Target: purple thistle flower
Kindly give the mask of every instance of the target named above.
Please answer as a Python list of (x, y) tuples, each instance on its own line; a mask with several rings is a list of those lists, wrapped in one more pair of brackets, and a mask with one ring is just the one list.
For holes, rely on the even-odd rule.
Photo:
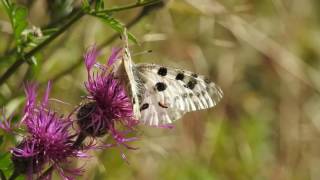
[(114, 62), (118, 59), (120, 51), (123, 49), (121, 48), (112, 48), (112, 51), (110, 57), (108, 58), (107, 65), (110, 66), (113, 64), (114, 64)]
[(25, 114), (23, 118), (23, 124), (26, 125), (28, 134), (19, 145), (11, 150), (12, 156), (12, 160), (15, 166), (15, 172), (26, 174), (30, 179), (35, 174), (39, 175), (47, 163), (57, 170), (62, 177), (67, 178), (71, 178), (64, 172), (71, 172), (70, 176), (77, 175), (77, 170), (72, 171), (64, 169), (60, 166), (64, 163), (69, 162), (69, 158), (74, 157), (86, 157), (86, 155), (81, 151), (74, 147), (74, 139), (76, 134), (69, 132), (72, 127), (72, 122), (70, 118), (66, 118), (59, 116), (48, 108), (48, 101), (51, 85), (49, 81), (45, 94), (41, 103), (37, 105), (35, 101), (36, 95), (36, 86), (33, 84), (26, 85), (27, 102), (25, 108)]
[(112, 136), (116, 143), (116, 145), (121, 144), (129, 148), (131, 148), (124, 143), (135, 140), (137, 138), (128, 138), (124, 137), (129, 133), (117, 130), (116, 124), (120, 124), (129, 131), (132, 131), (134, 126), (138, 124), (138, 121), (133, 118), (133, 112), (131, 100), (127, 95), (123, 85), (112, 73), (108, 73), (108, 65), (112, 65), (118, 58), (119, 53), (121, 49), (113, 49), (112, 54), (108, 60), (107, 65), (100, 65), (99, 68), (100, 71), (96, 73), (92, 72), (92, 62), (96, 62), (96, 59), (91, 57), (97, 57), (97, 53), (96, 49), (92, 48), (86, 53), (84, 61), (88, 71), (88, 81), (84, 83), (89, 94), (87, 98), (89, 102), (82, 106), (79, 110), (77, 115), (80, 128), (87, 136), (98, 137), (108, 133)]
[(28, 83), (25, 87), (25, 92), (27, 101), (24, 109), (24, 113), (27, 115), (31, 111), (33, 110), (36, 102), (36, 98), (37, 94), (36, 90), (37, 86), (36, 84)]
[(29, 139), (24, 139), (19, 145), (11, 150), (12, 155), (12, 159), (15, 169), (16, 173), (21, 174), (26, 174), (31, 178), (33, 173), (39, 173), (42, 169), (45, 162), (43, 154), (41, 157), (41, 151), (39, 151), (37, 144), (38, 144), (34, 139), (28, 138)]
[(84, 58), (86, 66), (88, 72), (90, 72), (90, 71), (95, 64), (96, 63), (96, 59), (99, 53), (98, 54), (97, 47), (94, 45), (92, 46), (88, 49), (86, 55), (85, 53)]

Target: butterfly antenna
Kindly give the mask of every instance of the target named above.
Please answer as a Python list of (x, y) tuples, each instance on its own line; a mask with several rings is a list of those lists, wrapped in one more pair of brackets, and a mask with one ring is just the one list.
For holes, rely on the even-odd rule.
[(71, 104), (60, 100), (55, 98), (50, 98), (49, 101), (54, 102), (60, 103), (66, 105), (71, 106)]
[(146, 54), (151, 53), (152, 53), (152, 50), (146, 50), (144, 51), (132, 54), (132, 56), (137, 56)]

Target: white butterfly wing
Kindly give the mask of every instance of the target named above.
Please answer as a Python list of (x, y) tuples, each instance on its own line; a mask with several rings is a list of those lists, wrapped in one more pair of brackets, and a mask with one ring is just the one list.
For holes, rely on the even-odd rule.
[(141, 116), (140, 121), (148, 125), (155, 126), (163, 124), (169, 124), (173, 122), (175, 120), (180, 118), (180, 117), (185, 113), (177, 109), (171, 108), (170, 107), (166, 108), (159, 106), (158, 99), (156, 96), (152, 95), (145, 95), (141, 107), (140, 105)]
[(136, 64), (137, 73), (135, 74), (140, 81), (139, 85), (143, 90), (144, 94), (140, 95), (142, 96), (140, 103), (141, 119), (144, 123), (151, 125), (167, 124), (180, 118), (184, 113), (197, 110), (206, 109), (214, 106), (219, 102), (223, 95), (221, 89), (212, 82), (210, 82), (202, 76), (197, 75), (191, 72), (178, 69), (170, 68), (153, 64)]
[(113, 68), (113, 73), (126, 83), (126, 88), (127, 92), (131, 97), (132, 102), (133, 106), (133, 112), (134, 118), (139, 119), (140, 119), (141, 116), (139, 108), (139, 100), (138, 96), (140, 93), (138, 87), (138, 83), (135, 75), (134, 74), (135, 66), (132, 60), (130, 52), (128, 46), (128, 38), (127, 33), (125, 28), (124, 31), (122, 35), (124, 48), (123, 48), (121, 53), (122, 53), (121, 59), (120, 59), (114, 63)]

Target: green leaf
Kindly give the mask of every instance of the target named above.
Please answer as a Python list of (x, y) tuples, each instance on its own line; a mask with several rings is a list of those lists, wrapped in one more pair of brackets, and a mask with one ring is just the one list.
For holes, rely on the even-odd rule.
[[(123, 33), (125, 28), (124, 24), (114, 18), (110, 15), (106, 14), (97, 14), (91, 13), (90, 15), (97, 17), (101, 19), (105, 22), (113, 29), (121, 34)], [(134, 35), (132, 35), (132, 34), (128, 32), (128, 38), (136, 44), (138, 44), (138, 42)]]
[(88, 0), (83, 0), (82, 3), (82, 9), (86, 10), (90, 9), (90, 4)]
[(14, 33), (14, 36), (19, 50), (21, 47), (23, 42), (22, 36), (22, 32), (26, 29), (28, 24), (26, 18), (27, 20), (27, 9), (24, 7), (19, 7), (12, 3), (11, 1), (7, 0), (1, 0), (2, 4), (3, 4), (10, 19), (12, 28)]
[(128, 33), (128, 38), (136, 44), (138, 44), (138, 42), (135, 36), (129, 32)]
[(16, 39), (20, 39), (21, 35), (23, 31), (27, 26), (28, 25), (27, 22), (26, 17), (27, 19), (27, 9), (22, 7), (17, 7), (13, 13), (12, 16), (13, 16), (12, 18), (14, 30), (15, 35)]
[(13, 169), (12, 166), (11, 157), (9, 152), (4, 152), (6, 153), (0, 153), (0, 168), (4, 174), (8, 177), (11, 173), (12, 174)]
[(96, 11), (104, 9), (104, 0), (97, 0), (95, 5), (95, 9)]

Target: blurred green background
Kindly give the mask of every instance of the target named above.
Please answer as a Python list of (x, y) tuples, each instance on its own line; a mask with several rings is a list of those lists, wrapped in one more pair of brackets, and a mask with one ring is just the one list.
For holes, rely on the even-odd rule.
[[(88, 160), (77, 162), (78, 166), (85, 165), (86, 172), (79, 179), (110, 179), (169, 180), (173, 179), (186, 180), (246, 180), (250, 179), (263, 180), (316, 180), (320, 179), (320, 95), (320, 0), (172, 0), (166, 2), (164, 7), (153, 10), (139, 18), (142, 8), (114, 13), (114, 17), (125, 24), (133, 24), (129, 31), (137, 38), (139, 45), (131, 43), (131, 50), (133, 54), (149, 50), (154, 52), (133, 57), (135, 62), (154, 63), (187, 69), (210, 77), (224, 90), (224, 98), (215, 108), (187, 114), (181, 120), (176, 122), (174, 129), (163, 129), (140, 126), (138, 134), (141, 140), (130, 144), (140, 149), (133, 151), (115, 148), (92, 153), (93, 157)], [(52, 102), (55, 109), (66, 114), (81, 102), (85, 92), (83, 83), (86, 79), (86, 72), (81, 58), (86, 48), (94, 43), (98, 45), (103, 44), (102, 53), (99, 59), (104, 62), (110, 53), (112, 47), (119, 47), (121, 43), (117, 35), (110, 43), (109, 40), (116, 32), (98, 18), (84, 16), (64, 33), (36, 54), (37, 65), (24, 64), (0, 88), (0, 103), (8, 113), (16, 112), (18, 116), (23, 106), (24, 98), (22, 85), (24, 81), (33, 80), (45, 84), (49, 79), (54, 81), (52, 97), (65, 101), (70, 105)], [(49, 24), (60, 24), (59, 19), (79, 6), (80, 2), (71, 0), (16, 0), (17, 3), (28, 8), (28, 28), (45, 27)], [(0, 5), (0, 50), (1, 54), (0, 69), (1, 75), (16, 58), (6, 58), (6, 54), (15, 46), (9, 20), (4, 8)], [(105, 1), (105, 7), (112, 7), (116, 5), (124, 5), (133, 1), (114, 1)], [(1, 152), (7, 151), (15, 142), (8, 142), (1, 145)], [(129, 164), (125, 163), (120, 156), (121, 150), (127, 155)]]

